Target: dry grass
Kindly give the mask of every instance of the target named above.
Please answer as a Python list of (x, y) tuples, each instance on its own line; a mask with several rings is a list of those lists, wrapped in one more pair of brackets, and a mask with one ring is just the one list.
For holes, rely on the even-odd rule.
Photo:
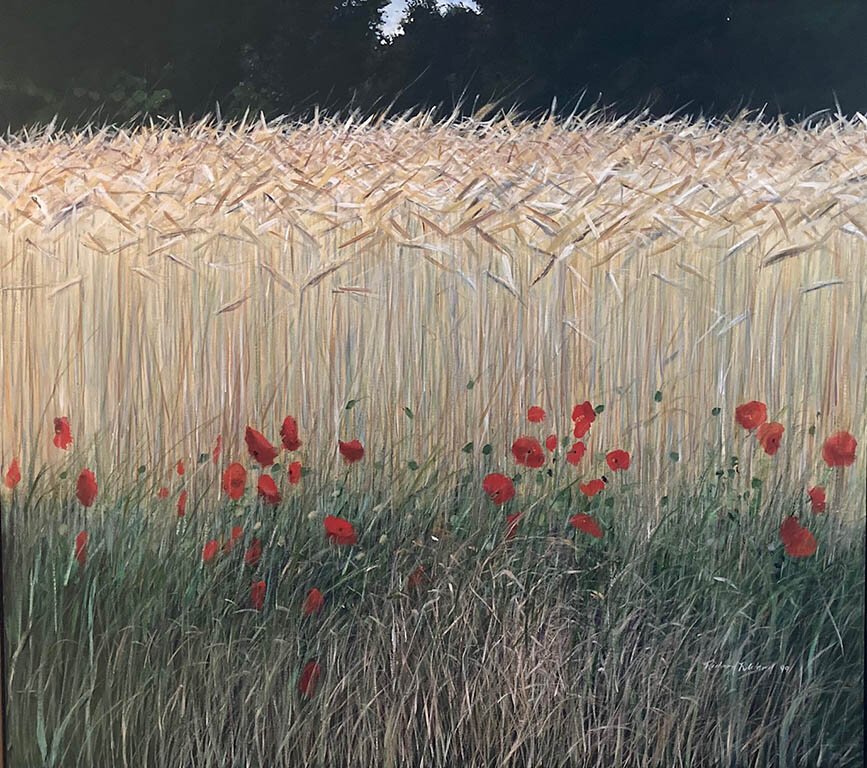
[[(864, 117), (806, 128), (741, 121), (713, 126), (671, 120), (609, 123), (590, 115), (531, 124), (500, 120), (434, 123), (419, 115), (364, 123), (200, 125), (16, 137), (0, 145), (0, 460), (17, 453), (36, 464), (58, 460), (47, 434), (52, 416), (69, 414), (79, 445), (101, 445), (91, 463), (105, 474), (130, 465), (198, 456), (222, 432), (227, 456), (239, 456), (244, 425), (260, 425), (273, 439), (286, 412), (298, 415), (309, 464), (326, 466), (337, 437), (359, 437), (374, 455), (423, 460), (435, 450), (443, 463), (466, 442), (502, 444), (524, 427), (526, 406), (540, 403), (563, 435), (572, 402), (588, 398), (608, 408), (591, 449), (625, 446), (635, 454), (638, 483), (664, 483), (666, 456), (676, 450), (687, 473), (699, 466), (709, 439), (736, 453), (743, 434), (730, 417), (737, 402), (758, 397), (786, 427), (787, 463), (776, 471), (809, 482), (823, 437), (840, 427), (865, 440), (864, 294), (867, 289), (867, 134)], [(719, 425), (708, 417), (716, 405), (723, 410)], [(864, 497), (852, 471), (849, 489)]]

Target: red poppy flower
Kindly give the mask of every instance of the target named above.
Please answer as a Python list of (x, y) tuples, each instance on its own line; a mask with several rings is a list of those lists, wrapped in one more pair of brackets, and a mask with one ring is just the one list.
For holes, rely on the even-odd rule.
[(506, 540), (512, 539), (516, 534), (519, 521), (524, 512), (517, 512), (507, 516), (506, 521)]
[(236, 500), (240, 499), (244, 492), (246, 484), (247, 474), (245, 469), (240, 463), (234, 462), (224, 472), (222, 478), (222, 486), (224, 490), (231, 499)]
[(73, 441), (70, 428), (68, 417), (59, 417), (54, 419), (54, 425), (55, 435), (53, 439), (54, 445), (65, 451)]
[(595, 420), (596, 416), (595, 410), (589, 400), (574, 407), (572, 413), (572, 420), (575, 422), (573, 435), (579, 439), (584, 437), (590, 429), (592, 424)]
[(4, 478), (5, 486), (9, 489), (14, 489), (21, 479), (20, 468), (19, 463), (17, 458), (13, 458), (12, 462), (8, 468)]
[(86, 531), (81, 531), (77, 536), (75, 540), (74, 556), (82, 567), (86, 564), (86, 552), (88, 540), (88, 535)]
[(180, 495), (178, 500), (177, 507), (177, 513), (178, 517), (183, 517), (185, 514), (187, 499), (187, 491), (183, 490)]
[(407, 591), (409, 591), (420, 586), (426, 578), (425, 570), (423, 566), (418, 566), (408, 578), (407, 585)]
[(483, 485), (483, 490), (495, 504), (500, 505), (505, 503), (515, 496), (515, 491), (513, 483), (511, 479), (499, 473), (491, 473), (484, 478)]
[(595, 421), (596, 415), (595, 410), (589, 400), (574, 406), (571, 416), (573, 422), (581, 419), (585, 419), (591, 422)]
[(815, 513), (821, 513), (826, 511), (826, 496), (824, 487), (813, 487), (808, 490), (808, 495), (811, 502), (812, 511)]
[(176, 467), (177, 474), (180, 476), (183, 476), (185, 472), (184, 464), (182, 460), (179, 460)]
[(221, 451), (221, 445), (222, 439), (220, 435), (218, 435), (216, 441), (215, 447), (214, 447), (212, 455), (213, 459), (213, 463), (216, 465), (218, 464), (219, 458)]
[(205, 563), (209, 562), (213, 560), (219, 548), (219, 544), (217, 540), (210, 540), (204, 545), (202, 553), (202, 558)]
[(824, 460), (829, 467), (848, 466), (852, 465), (855, 460), (855, 451), (857, 447), (857, 442), (851, 434), (845, 431), (840, 431), (830, 436), (825, 442), (822, 449), (822, 455)]
[(780, 446), (780, 442), (785, 428), (781, 424), (774, 422), (769, 422), (761, 425), (756, 431), (756, 435), (759, 440), (762, 447), (768, 455), (772, 456), (776, 454)]
[(546, 417), (546, 413), (541, 407), (537, 406), (533, 406), (528, 409), (527, 417), (530, 422), (537, 423), (544, 421)]
[(79, 501), (83, 506), (88, 507), (92, 506), (97, 495), (98, 487), (95, 478), (94, 473), (87, 469), (83, 469), (78, 477), (76, 494)]
[(264, 500), (268, 504), (279, 504), (281, 501), (281, 496), (271, 475), (261, 475), (258, 481), (257, 488), (258, 493)]
[(578, 439), (584, 438), (589, 431), (592, 425), (592, 420), (582, 418), (577, 420), (574, 425), (573, 436)]
[(280, 432), (283, 445), (288, 451), (296, 451), (301, 446), (301, 442), (298, 438), (298, 430), (296, 420), (291, 416), (287, 416), (284, 420)]
[(291, 463), (288, 469), (288, 473), (289, 479), (290, 484), (294, 485), (299, 483), (301, 478), (301, 472), (302, 466), (300, 461), (296, 461)]
[(788, 554), (793, 557), (810, 557), (817, 551), (817, 542), (812, 533), (800, 525), (796, 516), (788, 516), (780, 526), (780, 537)]
[(516, 462), (519, 464), (532, 468), (541, 468), (545, 462), (545, 458), (540, 444), (534, 438), (528, 437), (519, 437), (513, 444), (511, 449)]
[(301, 694), (311, 699), (314, 693), (317, 681), (321, 672), (321, 667), (316, 661), (309, 661), (305, 666), (302, 672), (298, 687)]
[(628, 469), (630, 465), (630, 456), (628, 452), (619, 449), (609, 452), (606, 456), (606, 460), (609, 467), (614, 471)]
[(584, 514), (575, 514), (570, 517), (569, 521), (572, 525), (576, 529), (587, 533), (595, 538), (601, 538), (603, 533), (596, 520), (591, 516)]
[(319, 612), (324, 604), (324, 599), (323, 595), (319, 589), (314, 588), (309, 591), (302, 609), (302, 615), (306, 617)]
[(586, 448), (585, 444), (582, 442), (575, 442), (566, 456), (566, 461), (576, 467), (585, 454)]
[(251, 543), (251, 545), (246, 552), (244, 557), (245, 563), (255, 567), (261, 558), (262, 550), (261, 542), (259, 538), (254, 538)]
[(548, 451), (553, 453), (557, 449), (558, 445), (558, 440), (557, 435), (551, 433), (546, 439), (545, 444)]
[(169, 489), (166, 487), (162, 487), (158, 490), (157, 497), (160, 499), (166, 499), (169, 495)]
[(278, 450), (267, 440), (263, 434), (248, 426), (245, 433), (245, 441), (252, 457), (263, 467), (267, 467), (274, 463)]
[(767, 409), (765, 404), (759, 401), (753, 401), (737, 406), (735, 410), (735, 416), (737, 423), (745, 429), (750, 430), (756, 429), (767, 421)]
[(230, 539), (226, 543), (224, 547), (224, 552), (231, 552), (233, 548), (236, 541), (243, 536), (243, 528), (240, 526), (233, 526)]
[(351, 523), (344, 519), (329, 515), (324, 520), (324, 524), (327, 538), (333, 543), (337, 545), (353, 545), (357, 544), (357, 535)]
[(580, 484), (579, 488), (587, 497), (592, 497), (604, 489), (606, 484), (602, 479), (594, 479), (586, 484)]
[(349, 442), (345, 442), (339, 441), (339, 451), (346, 463), (351, 464), (361, 460), (364, 454), (364, 449), (359, 440), (354, 440)]
[(265, 581), (258, 581), (251, 584), (250, 597), (251, 604), (256, 611), (261, 611), (263, 607), (266, 590), (266, 585)]

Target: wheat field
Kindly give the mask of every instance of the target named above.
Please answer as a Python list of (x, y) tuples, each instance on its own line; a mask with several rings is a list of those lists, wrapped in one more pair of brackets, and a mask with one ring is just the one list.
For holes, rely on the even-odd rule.
[[(104, 476), (139, 463), (165, 467), (208, 450), (220, 433), (227, 456), (241, 455), (244, 425), (255, 425), (273, 438), (285, 413), (296, 413), (311, 466), (337, 462), (336, 439), (361, 439), (372, 455), (447, 462), (466, 442), (503, 444), (520, 431), (529, 404), (545, 407), (559, 436), (568, 432), (571, 404), (590, 398), (608, 409), (590, 447), (598, 452), (619, 444), (634, 452), (637, 483), (664, 481), (672, 452), (680, 457), (678, 472), (694, 473), (711, 438), (737, 453), (743, 434), (730, 415), (741, 400), (767, 401), (770, 417), (786, 424), (787, 459), (774, 470), (802, 481), (816, 464), (821, 440), (837, 427), (865, 437), (864, 295), (867, 288), (867, 121), (863, 116), (795, 127), (740, 119), (729, 122), (606, 120), (592, 114), (531, 122), (481, 114), (470, 120), (433, 121), (430, 115), (289, 124), (261, 120), (57, 133), (47, 128), (0, 142), (0, 462), (19, 454), (34, 466), (58, 461), (50, 440), (52, 417), (68, 415), (78, 444)], [(858, 473), (847, 473), (848, 490), (863, 499)]]

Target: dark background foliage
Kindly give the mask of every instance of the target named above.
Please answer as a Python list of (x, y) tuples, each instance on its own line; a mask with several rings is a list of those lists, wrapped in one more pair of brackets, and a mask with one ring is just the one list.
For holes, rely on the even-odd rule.
[(477, 12), (461, 6), (441, 7), (433, 0), (411, 0), (403, 19), (403, 35), (385, 35), (382, 18), (389, 0), (96, 0), (4, 0), (0, 28), (0, 126), (16, 128), (58, 116), (69, 125), (181, 113), (187, 118), (213, 112), (218, 101), (223, 117), (238, 117), (247, 108), (298, 117), (310, 114), (315, 105), (327, 111), (402, 109), (439, 106), (443, 115), (458, 106), (467, 113), (489, 102), (531, 113), (548, 108), (556, 95), (559, 113), (596, 102), (612, 106), (615, 114), (644, 109), (657, 116), (681, 109), (690, 114), (723, 115), (748, 107), (796, 119), (839, 104), (844, 114), (867, 111), (867, 7), (863, 0), (562, 0), (476, 0)]

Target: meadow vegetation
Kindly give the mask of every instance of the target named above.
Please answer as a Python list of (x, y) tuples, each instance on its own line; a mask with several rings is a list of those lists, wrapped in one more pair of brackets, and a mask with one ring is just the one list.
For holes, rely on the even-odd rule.
[(503, 114), (434, 123), (424, 114), (366, 121), (175, 126), (19, 135), (0, 144), (0, 456), (10, 765), (276, 765), (847, 766), (863, 763), (864, 602), (864, 442), (867, 134), (859, 120), (772, 127), (751, 122), (605, 121), (588, 114), (528, 123)]

